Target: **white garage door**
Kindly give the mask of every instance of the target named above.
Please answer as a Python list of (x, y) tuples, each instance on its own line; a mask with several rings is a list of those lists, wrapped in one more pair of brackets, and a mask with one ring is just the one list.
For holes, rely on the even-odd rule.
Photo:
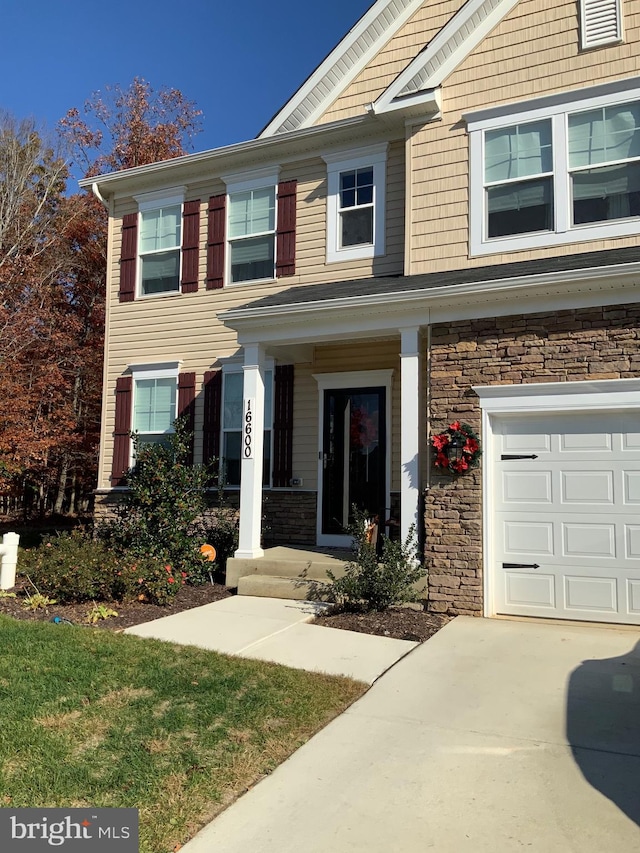
[(621, 412), (534, 416), (502, 416), (494, 425), (495, 474), (494, 479), (494, 607), (495, 613), (610, 622), (640, 624), (640, 413)]

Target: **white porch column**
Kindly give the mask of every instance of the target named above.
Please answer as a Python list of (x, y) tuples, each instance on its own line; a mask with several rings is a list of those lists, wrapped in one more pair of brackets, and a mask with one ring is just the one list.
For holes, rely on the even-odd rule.
[(400, 530), (402, 542), (406, 541), (411, 525), (415, 526), (416, 535), (418, 535), (418, 516), (420, 489), (419, 440), (421, 423), (420, 402), (422, 395), (420, 391), (420, 374), (419, 327), (412, 327), (401, 330), (401, 459), (401, 505)]
[(240, 499), (239, 546), (234, 556), (238, 558), (256, 558), (265, 555), (261, 545), (262, 489), (264, 405), (264, 350), (258, 345), (245, 345), (244, 352), (243, 428), (241, 450), (241, 476)]

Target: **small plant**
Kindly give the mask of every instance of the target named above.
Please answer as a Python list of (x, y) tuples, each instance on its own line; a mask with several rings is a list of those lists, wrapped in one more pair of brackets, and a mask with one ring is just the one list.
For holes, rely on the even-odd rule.
[(6, 590), (0, 590), (0, 599), (12, 598), (16, 598), (16, 594), (17, 593)]
[(87, 614), (86, 619), (91, 624), (95, 624), (99, 621), (118, 616), (118, 612), (104, 604), (98, 604), (94, 602), (92, 607)]
[(330, 599), (344, 610), (359, 611), (384, 610), (392, 605), (416, 600), (417, 596), (414, 585), (423, 578), (423, 569), (417, 562), (417, 549), (414, 526), (410, 529), (408, 537), (404, 543), (383, 537), (382, 555), (379, 559), (375, 547), (370, 540), (370, 533), (365, 513), (354, 507), (354, 521), (348, 531), (353, 537), (354, 559), (347, 564), (344, 575), (338, 578), (331, 571), (327, 573), (333, 583), (329, 590)]
[(57, 600), (49, 597), (38, 592), (31, 594), (27, 593), (27, 597), (22, 606), (27, 610), (34, 611), (41, 609), (46, 609), (51, 605), (56, 604)]

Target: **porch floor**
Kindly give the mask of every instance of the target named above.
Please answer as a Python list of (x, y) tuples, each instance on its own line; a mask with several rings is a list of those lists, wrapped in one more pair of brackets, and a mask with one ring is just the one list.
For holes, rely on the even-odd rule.
[(284, 546), (277, 546), (272, 548), (265, 549), (264, 556), (257, 558), (231, 558), (227, 561), (226, 578), (226, 586), (237, 587), (239, 595), (246, 595), (304, 600), (321, 600), (326, 596), (327, 587), (331, 582), (328, 571), (338, 577), (342, 575), (346, 564), (352, 557), (351, 551), (329, 548), (300, 548)]

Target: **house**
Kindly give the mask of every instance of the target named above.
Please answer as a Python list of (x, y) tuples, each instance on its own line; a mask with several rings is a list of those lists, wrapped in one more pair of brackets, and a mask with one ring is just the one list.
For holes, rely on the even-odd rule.
[[(640, 624), (640, 248), (640, 3), (616, 0), (378, 0), (254, 140), (84, 181), (109, 207), (108, 310), (98, 512), (106, 512), (123, 486), (122, 475), (131, 461), (130, 429), (151, 441), (167, 431), (177, 412), (188, 414), (195, 428), (194, 460), (223, 459), (230, 490), (238, 493), (240, 512), (239, 560), (264, 560), (263, 517), (270, 543), (322, 548), (340, 547), (352, 503), (387, 522), (396, 518), (403, 538), (415, 523), (423, 540), (430, 608), (453, 614), (515, 615)], [(456, 421), (470, 425), (482, 444), (482, 466), (454, 475), (432, 464), (431, 439)]]

